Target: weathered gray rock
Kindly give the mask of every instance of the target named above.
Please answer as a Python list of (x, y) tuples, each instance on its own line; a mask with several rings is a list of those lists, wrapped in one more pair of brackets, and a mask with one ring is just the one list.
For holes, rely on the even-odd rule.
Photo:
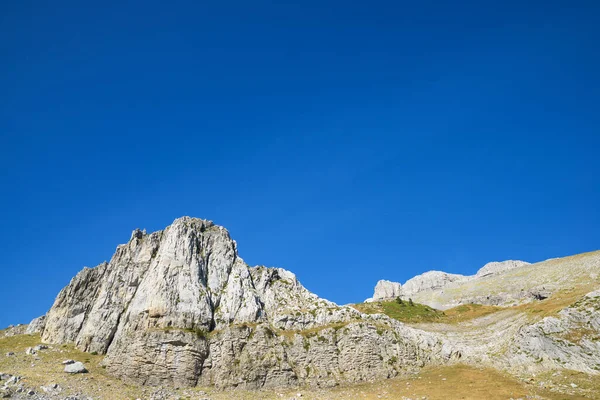
[(476, 273), (476, 277), (480, 278), (483, 277), (497, 274), (511, 269), (518, 268), (523, 266), (530, 265), (530, 263), (522, 261), (516, 260), (506, 260), (508, 261), (496, 262), (491, 262), (486, 264)]
[(64, 372), (72, 374), (83, 373), (84, 373), (88, 372), (83, 363), (79, 362), (73, 362), (75, 363), (67, 364), (64, 368)]
[(402, 290), (403, 291), (402, 296), (407, 298), (421, 292), (429, 290), (439, 289), (453, 282), (458, 282), (467, 280), (471, 278), (462, 275), (446, 273), (441, 271), (429, 271), (410, 279), (403, 285)]
[(5, 386), (12, 385), (14, 385), (18, 383), (21, 379), (21, 378), (22, 377), (14, 375), (16, 376), (12, 376), (6, 381)]
[(374, 294), (371, 301), (377, 301), (387, 299), (393, 299), (402, 295), (403, 291), (402, 285), (399, 283), (386, 280), (379, 280), (375, 287)]
[(16, 335), (20, 335), (24, 333), (28, 326), (23, 324), (20, 324), (16, 325), (9, 325), (5, 330), (1, 331), (0, 332), (0, 337), (11, 337)]
[(438, 308), (446, 308), (465, 303), (474, 303), (494, 305), (503, 304), (512, 300), (519, 302), (520, 299), (527, 298), (539, 299), (550, 294), (547, 290), (538, 288), (526, 293), (520, 292), (507, 296), (501, 294), (491, 298), (487, 293), (486, 295), (457, 301), (450, 305), (429, 301), (428, 297), (436, 291), (442, 291), (446, 287), (472, 281), (476, 282), (480, 279), (501, 274), (506, 271), (529, 265), (529, 263), (522, 261), (509, 260), (501, 262), (490, 262), (480, 269), (475, 276), (467, 276), (456, 274), (452, 274), (440, 271), (429, 271), (408, 280), (403, 284), (387, 281), (379, 281), (375, 288), (373, 297), (364, 301), (367, 302), (392, 299), (399, 296), (406, 299), (419, 295), (420, 302)]
[(106, 354), (103, 363), (109, 372), (121, 377), (149, 385), (171, 384), (179, 386), (212, 385), (223, 387), (257, 388), (305, 384), (329, 386), (342, 381), (353, 382), (395, 376), (399, 371), (417, 368), (431, 362), (445, 362), (456, 356), (450, 346), (432, 334), (416, 330), (381, 315), (366, 316), (350, 307), (340, 307), (307, 291), (291, 272), (278, 268), (248, 267), (238, 255), (236, 244), (225, 229), (207, 221), (185, 217), (177, 220), (165, 230), (149, 234), (136, 229), (127, 244), (119, 246), (110, 262), (82, 270), (59, 294), (47, 317), (42, 339), (51, 343), (73, 342), (81, 350)]
[(36, 318), (31, 321), (27, 327), (25, 331), (26, 334), (31, 334), (40, 333), (43, 331), (45, 324), (46, 317), (45, 315)]
[(540, 322), (522, 327), (514, 339), (514, 345), (509, 348), (508, 361), (513, 368), (518, 368), (530, 371), (563, 368), (593, 374), (600, 374), (600, 289), (587, 294), (584, 298), (572, 305), (560, 311), (556, 317), (545, 317)]

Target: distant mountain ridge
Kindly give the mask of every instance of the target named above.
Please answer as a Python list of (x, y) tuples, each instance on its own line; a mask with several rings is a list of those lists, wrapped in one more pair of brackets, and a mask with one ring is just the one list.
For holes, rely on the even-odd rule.
[(530, 263), (516, 260), (509, 260), (501, 262), (491, 262), (484, 265), (475, 275), (469, 276), (448, 273), (441, 271), (432, 270), (416, 276), (408, 280), (402, 285), (396, 282), (381, 280), (376, 285), (373, 297), (365, 300), (365, 302), (375, 301), (399, 297), (404, 298), (408, 298), (415, 295), (420, 292), (439, 289), (453, 282), (459, 282), (482, 278), (498, 274), (512, 269), (530, 265)]

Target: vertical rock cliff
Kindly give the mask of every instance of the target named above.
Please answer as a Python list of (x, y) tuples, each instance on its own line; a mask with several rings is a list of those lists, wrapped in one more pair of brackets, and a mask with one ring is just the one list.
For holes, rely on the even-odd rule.
[(182, 217), (164, 230), (150, 234), (136, 230), (127, 244), (118, 246), (111, 260), (94, 268), (83, 268), (60, 293), (46, 317), (42, 335), (44, 341), (54, 343), (74, 342), (80, 350), (107, 354), (104, 363), (109, 371), (124, 378), (147, 384), (204, 385), (251, 388), (305, 384), (330, 386), (342, 381), (352, 382), (393, 376), (402, 370), (418, 368), (432, 361), (442, 362), (456, 356), (450, 347), (432, 334), (410, 328), (383, 315), (364, 315), (349, 307), (340, 307), (309, 292), (299, 283), (294, 274), (283, 269), (247, 266), (237, 253), (236, 244), (225, 229), (205, 220)]

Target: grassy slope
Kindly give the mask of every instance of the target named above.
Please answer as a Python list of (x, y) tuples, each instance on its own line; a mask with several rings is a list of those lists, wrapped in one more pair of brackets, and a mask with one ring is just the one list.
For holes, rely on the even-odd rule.
[(426, 323), (430, 322), (443, 323), (458, 323), (487, 315), (504, 309), (500, 307), (473, 304), (463, 305), (443, 311), (437, 310), (428, 306), (416, 303), (412, 306), (405, 300), (401, 305), (395, 301), (378, 301), (380, 302), (362, 303), (351, 305), (356, 309), (364, 313), (369, 314), (380, 313), (405, 323)]
[(437, 322), (443, 317), (444, 313), (422, 304), (415, 303), (411, 306), (408, 301), (404, 301), (401, 303), (394, 301), (381, 301), (377, 302), (353, 304), (353, 307), (359, 311), (368, 314), (380, 313), (403, 322)]
[(522, 290), (526, 291), (535, 288), (543, 287), (551, 291), (575, 289), (584, 285), (591, 285), (600, 288), (600, 251), (596, 251), (562, 258), (552, 259), (507, 271), (497, 275), (475, 280), (448, 284), (441, 290), (425, 291), (413, 295), (413, 300), (420, 303), (429, 304), (437, 308), (444, 308), (458, 299), (507, 293), (517, 293)]

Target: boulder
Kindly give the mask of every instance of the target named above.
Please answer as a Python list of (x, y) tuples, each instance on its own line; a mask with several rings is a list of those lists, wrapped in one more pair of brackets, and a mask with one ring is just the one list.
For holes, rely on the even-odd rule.
[(72, 374), (83, 373), (84, 373), (88, 372), (83, 363), (79, 362), (73, 362), (75, 363), (67, 364), (64, 369), (64, 372)]

